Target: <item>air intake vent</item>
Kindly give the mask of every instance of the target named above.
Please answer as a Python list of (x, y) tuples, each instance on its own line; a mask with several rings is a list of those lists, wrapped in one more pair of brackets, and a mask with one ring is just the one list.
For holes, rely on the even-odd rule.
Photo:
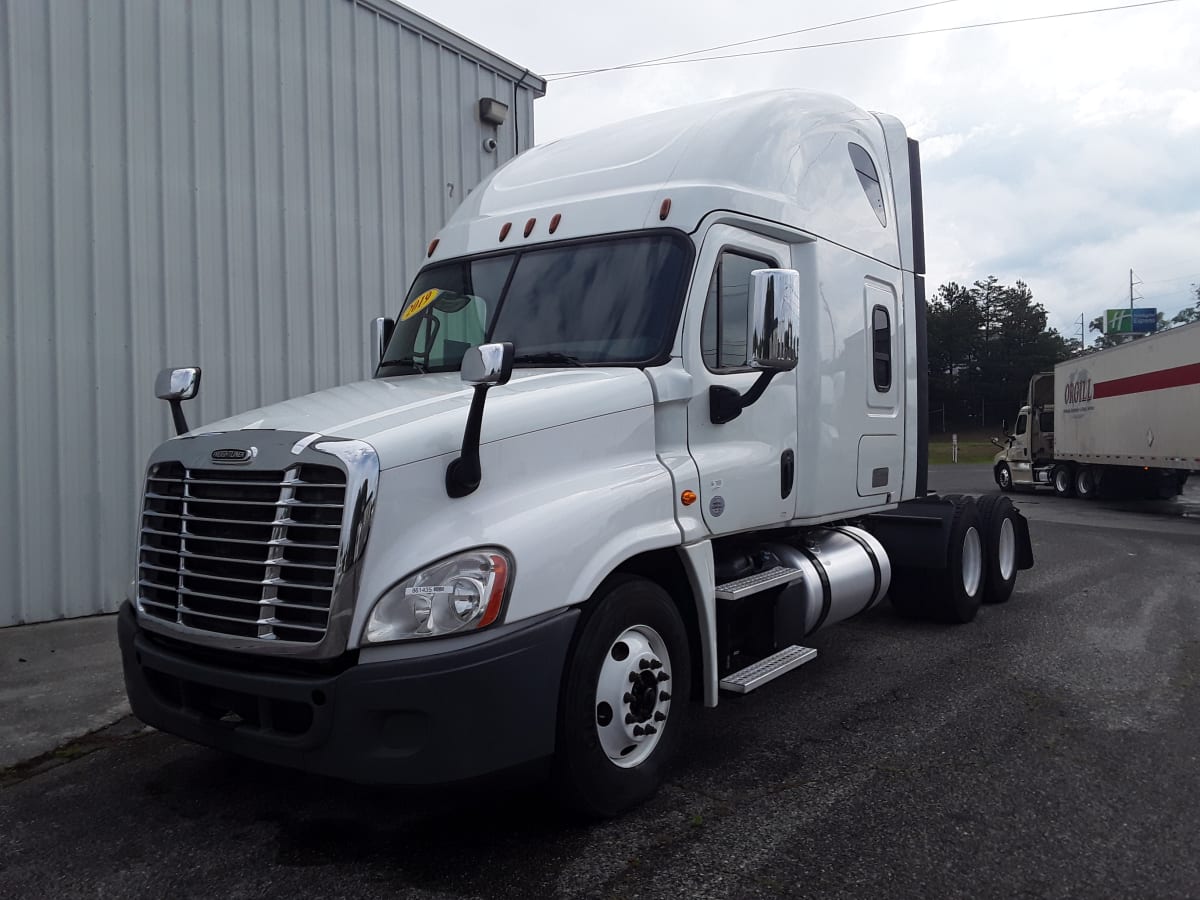
[(154, 464), (147, 479), (142, 520), (138, 583), (139, 607), (149, 617), (212, 633), (269, 641), (319, 643), (327, 631), (337, 568), (347, 476), (336, 467), (305, 464), (278, 471), (244, 471), (220, 469), (188, 469), (176, 461)]

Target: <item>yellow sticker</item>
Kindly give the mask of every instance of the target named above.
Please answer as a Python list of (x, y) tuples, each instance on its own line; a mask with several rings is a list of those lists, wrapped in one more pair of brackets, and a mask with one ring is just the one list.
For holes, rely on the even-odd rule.
[(441, 292), (439, 289), (430, 289), (417, 297), (404, 309), (400, 317), (401, 321), (406, 321), (419, 313), (432, 303)]

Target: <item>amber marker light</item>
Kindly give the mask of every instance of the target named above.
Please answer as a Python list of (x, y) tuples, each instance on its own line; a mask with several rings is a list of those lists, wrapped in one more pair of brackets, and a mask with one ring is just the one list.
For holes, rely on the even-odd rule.
[(670, 198), (665, 198), (660, 206), (659, 215), (659, 219), (665, 221), (670, 213), (671, 206), (671, 202)]
[(549, 227), (549, 233), (553, 234), (557, 229), (561, 220), (561, 214), (557, 213), (551, 219)]
[(684, 506), (689, 506), (695, 503), (698, 498), (696, 493), (690, 490), (686, 490), (681, 493), (681, 501)]
[(439, 243), (440, 239), (434, 238), (429, 245), (427, 253), (427, 257), (431, 257), (437, 248)]
[(502, 243), (506, 239), (511, 229), (511, 221), (503, 225), (499, 233), (499, 239)]

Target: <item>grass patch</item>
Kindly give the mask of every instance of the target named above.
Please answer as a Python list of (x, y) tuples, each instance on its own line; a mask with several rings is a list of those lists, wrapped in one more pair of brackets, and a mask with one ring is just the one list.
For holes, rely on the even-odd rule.
[[(958, 433), (958, 464), (982, 463), (990, 463), (998, 449), (990, 440), (992, 436), (1000, 436), (997, 428), (994, 434), (988, 432)], [(929, 461), (931, 465), (950, 464), (952, 460), (950, 434), (931, 435), (929, 443)]]

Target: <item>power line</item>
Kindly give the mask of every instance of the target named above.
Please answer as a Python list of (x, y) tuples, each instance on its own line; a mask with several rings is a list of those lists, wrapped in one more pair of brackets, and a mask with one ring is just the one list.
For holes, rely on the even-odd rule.
[(918, 5), (803, 28), (791, 31), (663, 56), (615, 66), (551, 73), (546, 74), (544, 78), (559, 80), (627, 68), (647, 65), (749, 44), (762, 42), (854, 23), (866, 21), (961, 1), (962, 0), (937, 0)]
[(666, 59), (656, 62), (634, 63), (553, 77), (546, 76), (547, 80), (559, 81), (588, 74), (640, 68), (676, 65), (699, 62), (724, 60), (882, 41), (908, 37), (962, 31), (1005, 25), (1060, 19), (1154, 6), (1178, 2), (1182, 0), (1147, 0), (1144, 2), (1037, 16), (937, 28), (796, 46), (688, 59)]

